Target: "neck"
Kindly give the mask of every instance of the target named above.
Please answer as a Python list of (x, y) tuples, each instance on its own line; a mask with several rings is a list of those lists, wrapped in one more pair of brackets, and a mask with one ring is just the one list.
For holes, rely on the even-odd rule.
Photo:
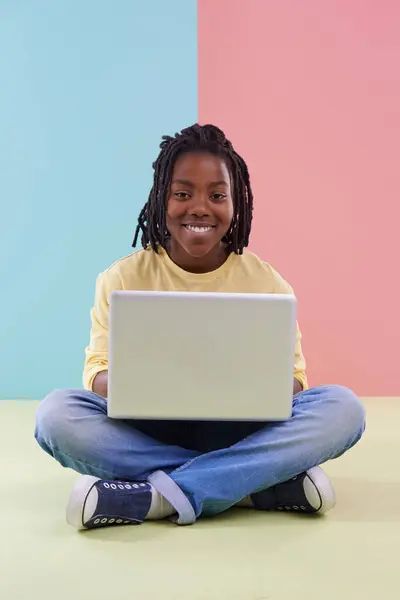
[(225, 245), (222, 242), (210, 251), (207, 255), (199, 257), (195, 257), (188, 254), (178, 243), (171, 239), (167, 247), (168, 254), (172, 261), (182, 269), (191, 273), (206, 273), (214, 271), (223, 265), (229, 256), (229, 252)]

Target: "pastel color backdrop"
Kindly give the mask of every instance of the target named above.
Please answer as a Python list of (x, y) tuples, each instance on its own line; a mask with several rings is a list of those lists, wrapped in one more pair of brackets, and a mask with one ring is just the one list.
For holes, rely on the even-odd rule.
[(1, 235), (0, 240), (0, 361), (2, 398), (39, 398), (54, 387), (80, 385), (84, 346), (88, 338), (90, 308), (96, 274), (121, 255), (128, 253), (137, 215), (151, 186), (151, 164), (157, 154), (160, 137), (196, 121), (220, 124), (249, 164), (257, 200), (252, 249), (274, 264), (296, 288), (311, 383), (339, 382), (353, 387), (360, 395), (399, 395), (398, 342), (400, 336), (398, 259), (400, 255), (399, 239), (400, 145), (400, 5), (388, 0), (379, 3), (337, 0), (299, 2), (290, 0), (158, 0), (121, 0), (114, 6), (105, 0), (63, 3), (2, 0), (0, 7), (0, 172)]
[(363, 396), (400, 396), (399, 346), (400, 342), (400, 233), (400, 4), (394, 1), (330, 0), (248, 0), (199, 0), (199, 118), (201, 122), (215, 122), (224, 128), (249, 164), (256, 200), (256, 214), (252, 246), (254, 250), (273, 263), (294, 286), (300, 302), (300, 316), (311, 384), (334, 382), (346, 384)]
[(56, 2), (49, 0), (2, 0), (0, 7), (0, 194), (1, 211), (0, 262), (0, 398), (40, 398), (54, 387), (80, 386), (84, 348), (87, 343), (90, 324), (89, 315), (97, 274), (112, 262), (130, 251), (138, 212), (146, 200), (152, 179), (152, 163), (158, 152), (161, 135), (178, 130), (197, 119), (197, 8), (195, 0), (120, 0), (116, 3), (103, 0)]

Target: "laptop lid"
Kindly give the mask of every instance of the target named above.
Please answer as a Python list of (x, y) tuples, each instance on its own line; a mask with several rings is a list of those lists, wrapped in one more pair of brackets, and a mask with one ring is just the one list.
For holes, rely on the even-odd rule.
[(282, 420), (291, 417), (296, 326), (296, 298), (290, 295), (262, 294), (231, 294), (168, 292), (116, 291), (111, 295), (109, 326), (109, 363), (108, 412), (110, 417), (147, 419)]

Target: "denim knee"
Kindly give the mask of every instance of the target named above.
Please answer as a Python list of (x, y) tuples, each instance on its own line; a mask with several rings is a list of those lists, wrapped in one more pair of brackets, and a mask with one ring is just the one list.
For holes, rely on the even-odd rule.
[(343, 433), (357, 434), (360, 438), (365, 429), (366, 421), (366, 411), (361, 401), (353, 391), (344, 386), (334, 385), (323, 386), (324, 394), (326, 399), (333, 403), (335, 409), (334, 413), (335, 417), (333, 425), (339, 426)]
[(67, 389), (59, 389), (50, 393), (40, 404), (36, 412), (35, 433), (35, 438), (41, 447), (46, 451), (53, 455), (52, 449), (57, 448), (64, 447), (66, 442), (71, 441), (71, 417), (72, 407), (70, 401), (76, 391)]

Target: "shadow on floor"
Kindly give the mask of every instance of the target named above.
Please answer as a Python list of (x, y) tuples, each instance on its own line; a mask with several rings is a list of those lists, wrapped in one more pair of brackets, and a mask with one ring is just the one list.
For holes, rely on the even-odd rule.
[(331, 479), (337, 495), (337, 504), (335, 508), (329, 515), (329, 519), (338, 522), (342, 521), (363, 522), (400, 522), (400, 481), (381, 481), (352, 478), (335, 478)]
[(195, 535), (195, 530), (201, 535), (211, 529), (215, 535), (216, 528), (220, 534), (225, 530), (232, 532), (236, 529), (240, 530), (247, 529), (250, 536), (261, 528), (265, 531), (285, 530), (285, 537), (298, 536), (298, 530), (296, 526), (304, 527), (304, 521), (308, 522), (310, 535), (315, 527), (328, 526), (335, 522), (370, 523), (400, 522), (399, 500), (400, 496), (400, 483), (370, 481), (351, 478), (334, 478), (333, 482), (337, 493), (337, 506), (326, 516), (268, 513), (246, 509), (234, 509), (218, 516), (213, 518), (201, 519), (192, 527), (178, 527), (166, 521), (162, 523), (146, 523), (144, 527), (135, 527), (133, 535), (132, 527), (106, 528), (88, 532), (82, 532), (78, 534), (83, 538), (105, 542), (117, 541), (121, 543), (149, 543), (160, 542), (167, 536), (179, 536), (179, 539)]

